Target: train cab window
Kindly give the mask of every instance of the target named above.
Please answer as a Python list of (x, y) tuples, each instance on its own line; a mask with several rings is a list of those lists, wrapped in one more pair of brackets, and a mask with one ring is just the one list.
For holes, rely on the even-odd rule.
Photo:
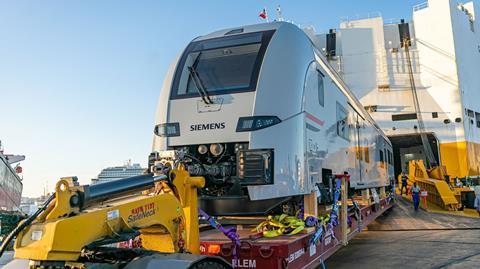
[(337, 126), (337, 135), (347, 140), (349, 140), (349, 131), (348, 118), (348, 114), (345, 108), (337, 102), (336, 112)]
[(268, 44), (274, 31), (261, 32), (233, 35), (217, 38), (198, 41), (190, 43), (183, 54), (180, 60), (175, 73), (171, 93), (171, 99), (194, 97), (201, 95), (200, 91), (211, 95), (237, 93), (255, 90), (261, 64)]
[(319, 103), (323, 108), (324, 106), (324, 78), (323, 80), (324, 75), (318, 70), (317, 69), (318, 87), (317, 85), (318, 91), (318, 99)]
[(480, 113), (476, 112), (475, 113), (476, 123), (476, 127), (479, 128), (480, 128)]
[[(313, 94), (313, 90), (317, 92), (318, 104), (323, 107), (324, 107), (324, 74), (318, 69), (318, 65), (316, 62), (312, 62), (309, 66), (306, 74), (304, 88), (307, 89), (311, 89)], [(307, 90), (304, 91), (307, 92)]]

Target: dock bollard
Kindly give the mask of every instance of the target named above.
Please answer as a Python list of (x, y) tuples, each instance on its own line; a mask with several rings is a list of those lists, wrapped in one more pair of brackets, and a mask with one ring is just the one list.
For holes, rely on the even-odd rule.
[(420, 197), (422, 198), (423, 204), (425, 209), (428, 209), (427, 203), (427, 199), (428, 193), (426, 190), (422, 190), (420, 193)]

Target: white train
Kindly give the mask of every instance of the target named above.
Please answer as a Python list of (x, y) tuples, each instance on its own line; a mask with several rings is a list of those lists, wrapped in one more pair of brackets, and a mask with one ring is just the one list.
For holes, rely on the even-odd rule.
[(359, 189), (387, 186), (393, 174), (393, 156), (390, 142), (313, 44), (305, 32), (293, 24), (282, 22), (275, 22), (222, 30), (194, 39), (171, 66), (164, 81), (157, 110), (151, 161), (158, 159), (158, 154), (170, 150), (176, 150), (184, 153), (190, 173), (207, 177), (207, 185), (201, 192), (201, 206), (212, 214), (224, 215), (263, 214), (288, 201), (317, 190), (318, 186), (329, 185), (329, 175), (347, 172), (351, 175), (350, 188)]

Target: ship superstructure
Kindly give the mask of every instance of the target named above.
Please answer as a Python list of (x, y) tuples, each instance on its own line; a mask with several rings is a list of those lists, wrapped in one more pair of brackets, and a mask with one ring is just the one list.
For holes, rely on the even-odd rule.
[[(408, 161), (414, 159), (427, 159), (425, 148), (422, 144), (420, 133), (426, 134), (437, 163), (446, 166), (448, 174), (452, 177), (480, 176), (480, 106), (479, 102), (480, 76), (480, 26), (474, 12), (480, 10), (475, 2), (461, 3), (450, 0), (431, 0), (413, 8), (413, 20), (408, 22), (401, 20), (385, 20), (378, 14), (343, 19), (338, 29), (332, 29), (329, 33), (315, 36), (314, 40), (323, 50), (328, 59), (390, 139), (394, 148), (396, 174), (406, 170)], [(412, 86), (416, 89), (422, 122), (426, 128), (422, 129), (415, 110)], [(408, 53), (401, 39), (405, 35), (409, 36)]]

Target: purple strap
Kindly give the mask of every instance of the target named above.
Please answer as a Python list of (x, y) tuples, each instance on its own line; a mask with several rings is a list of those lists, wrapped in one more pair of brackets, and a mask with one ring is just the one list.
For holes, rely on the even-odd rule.
[(304, 203), (302, 199), (300, 202), (300, 211), (297, 217), (298, 219), (303, 220), (304, 218)]
[(308, 227), (313, 227), (317, 225), (318, 221), (318, 219), (317, 218), (312, 216), (308, 216), (305, 220), (305, 225)]
[(225, 236), (231, 240), (233, 245), (232, 254), (232, 258), (236, 260), (237, 258), (237, 247), (239, 247), (241, 243), (239, 237), (239, 236), (236, 231), (236, 227), (235, 226), (227, 229), (225, 228), (213, 218), (205, 212), (200, 208), (199, 209), (199, 214), (207, 220), (212, 227), (222, 232)]
[(313, 217), (308, 217), (305, 221), (306, 225), (312, 227), (310, 226), (316, 225), (317, 227), (316, 231), (314, 235), (310, 240), (310, 244), (317, 244), (317, 242), (321, 240), (321, 237), (325, 231), (325, 235), (330, 232), (331, 235), (336, 242), (339, 242), (335, 235), (334, 231), (334, 227), (338, 226), (339, 222), (338, 213), (338, 201), (340, 197), (341, 191), (340, 192), (341, 184), (341, 179), (337, 178), (336, 183), (334, 194), (333, 204), (332, 209), (330, 213), (330, 217), (329, 222), (325, 224), (324, 228), (320, 222), (319, 223), (317, 218)]

